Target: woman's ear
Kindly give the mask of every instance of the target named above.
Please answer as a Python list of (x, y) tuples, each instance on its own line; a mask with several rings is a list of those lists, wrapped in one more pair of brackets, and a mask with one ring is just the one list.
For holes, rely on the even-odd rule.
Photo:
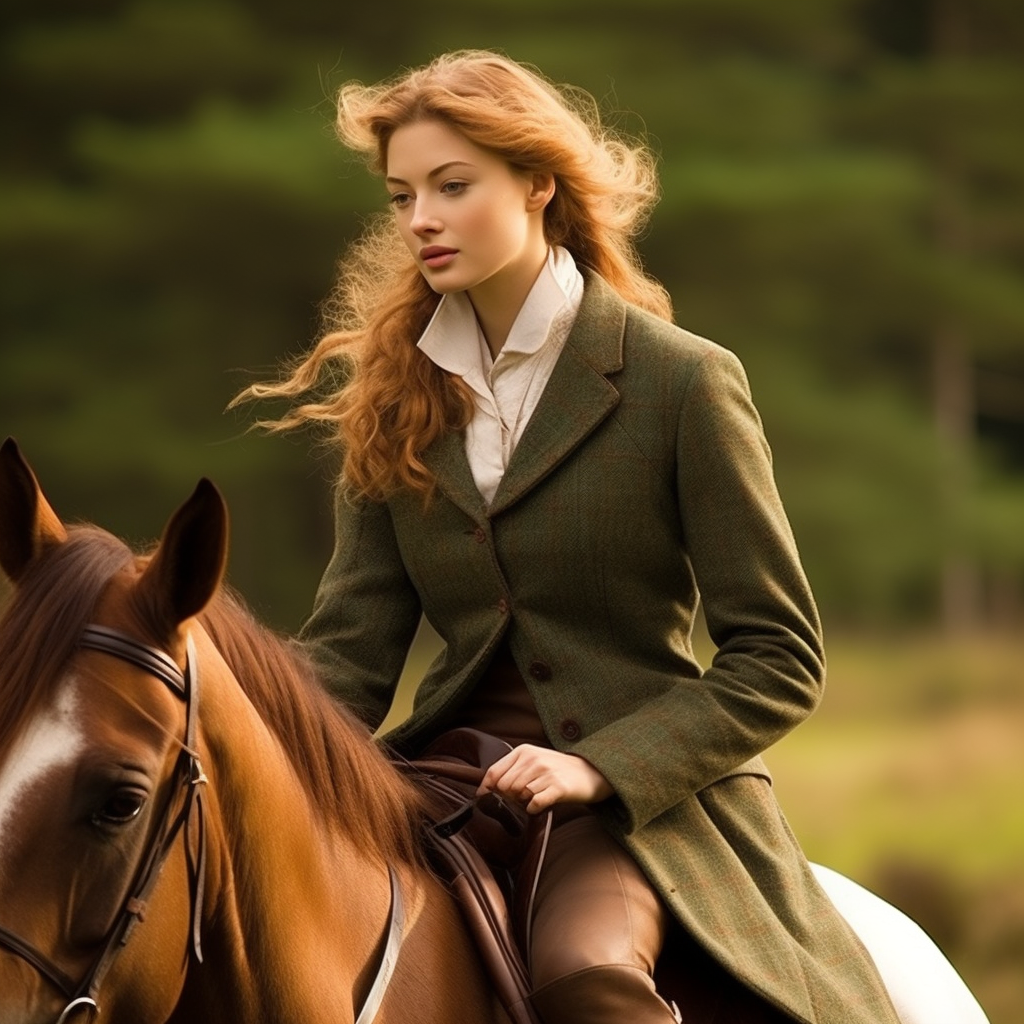
[(527, 208), (528, 212), (543, 210), (553, 198), (555, 191), (555, 180), (553, 174), (545, 172), (537, 172), (530, 175), (531, 188), (527, 197)]

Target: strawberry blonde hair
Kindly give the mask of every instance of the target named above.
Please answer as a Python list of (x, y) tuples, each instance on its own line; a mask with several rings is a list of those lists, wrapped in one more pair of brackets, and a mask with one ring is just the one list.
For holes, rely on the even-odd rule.
[[(662, 285), (644, 275), (633, 241), (658, 197), (653, 155), (645, 146), (624, 141), (602, 126), (594, 100), (582, 90), (555, 86), (534, 70), (491, 51), (457, 51), (378, 85), (345, 84), (338, 94), (336, 129), (341, 142), (364, 156), (375, 174), (385, 173), (389, 141), (398, 127), (430, 119), (446, 124), (477, 145), (505, 159), (516, 172), (553, 174), (556, 192), (543, 213), (546, 241), (569, 251), (578, 264), (599, 274), (621, 297), (665, 319), (672, 319), (671, 301)], [(357, 494), (380, 500), (405, 487), (429, 499), (435, 480), (420, 456), (443, 433), (464, 428), (472, 415), (473, 401), (465, 382), (438, 367), (415, 346), (441, 298), (425, 282), (389, 213), (377, 217), (341, 261), (338, 280), (324, 308), (326, 332), (312, 350), (295, 363), (281, 382), (249, 386), (235, 401), (266, 397), (295, 398), (314, 391), (322, 396), (295, 406), (280, 419), (260, 424), (276, 432), (313, 422), (327, 425), (345, 453), (341, 481)], [(333, 382), (334, 390), (323, 396), (323, 381)]]

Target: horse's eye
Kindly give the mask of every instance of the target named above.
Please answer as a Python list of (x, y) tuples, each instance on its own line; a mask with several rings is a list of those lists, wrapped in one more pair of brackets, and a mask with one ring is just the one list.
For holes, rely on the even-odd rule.
[(92, 823), (99, 826), (121, 826), (127, 824), (139, 815), (146, 802), (145, 794), (135, 789), (120, 789), (111, 794), (104, 803), (92, 816)]

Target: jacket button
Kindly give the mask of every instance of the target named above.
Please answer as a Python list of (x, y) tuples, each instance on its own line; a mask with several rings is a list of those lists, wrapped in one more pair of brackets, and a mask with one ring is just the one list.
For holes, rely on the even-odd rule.
[(567, 719), (562, 722), (559, 727), (560, 732), (563, 738), (570, 741), (576, 740), (580, 738), (582, 731), (579, 723), (571, 719)]
[(503, 615), (508, 614), (510, 606), (508, 600), (503, 597), (498, 601), (497, 607), (499, 612)]
[(483, 544), (486, 540), (486, 534), (482, 527), (477, 527), (474, 532), (473, 536), (477, 543)]
[(530, 676), (535, 680), (539, 682), (544, 682), (550, 680), (552, 673), (550, 665), (543, 661), (539, 660), (535, 660), (530, 663), (528, 671)]

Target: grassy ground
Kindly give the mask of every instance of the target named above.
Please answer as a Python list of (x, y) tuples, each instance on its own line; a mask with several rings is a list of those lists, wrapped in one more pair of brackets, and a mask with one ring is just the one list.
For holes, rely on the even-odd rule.
[[(829, 638), (829, 681), (824, 701), (815, 716), (768, 752), (778, 797), (809, 857), (853, 877), (908, 913), (938, 942), (979, 998), (993, 1024), (1017, 1024), (1024, 1019), (1024, 640), (1001, 636), (951, 641), (926, 637), (873, 637), (841, 635)], [(416, 681), (438, 644), (429, 634), (417, 641), (390, 723), (405, 717)]]
[(830, 639), (829, 685), (824, 703), (813, 718), (768, 752), (778, 796), (809, 857), (849, 874), (909, 913), (933, 936), (968, 982), (995, 1024), (1015, 1024), (1024, 1019), (1024, 638), (982, 637), (953, 642), (931, 638), (873, 639), (845, 636)]

